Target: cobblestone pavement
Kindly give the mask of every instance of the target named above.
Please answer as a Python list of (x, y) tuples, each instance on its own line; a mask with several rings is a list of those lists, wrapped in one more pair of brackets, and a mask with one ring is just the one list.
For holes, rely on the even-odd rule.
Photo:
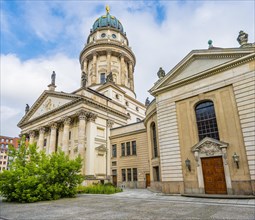
[(125, 189), (124, 192), (111, 195), (93, 195), (85, 194), (79, 195), (75, 198), (62, 199), (55, 201), (50, 201), (27, 204), (9, 203), (0, 201), (0, 219), (7, 220), (28, 220), (32, 219), (39, 220), (62, 220), (105, 219), (191, 219), (255, 219), (255, 199), (219, 199), (197, 198), (177, 196), (169, 196), (157, 193), (153, 193), (147, 190), (142, 189), (130, 190)]

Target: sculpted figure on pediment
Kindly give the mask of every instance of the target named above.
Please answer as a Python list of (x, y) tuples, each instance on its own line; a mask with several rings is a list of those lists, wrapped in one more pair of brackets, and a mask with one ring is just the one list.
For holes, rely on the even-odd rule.
[(200, 153), (204, 153), (208, 156), (211, 156), (215, 154), (216, 153), (222, 152), (221, 151), (220, 146), (218, 144), (211, 142), (207, 141), (201, 145), (200, 148)]

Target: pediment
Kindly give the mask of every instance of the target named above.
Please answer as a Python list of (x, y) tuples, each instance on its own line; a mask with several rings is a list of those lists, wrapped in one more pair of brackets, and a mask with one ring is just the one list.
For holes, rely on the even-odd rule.
[(198, 50), (192, 51), (182, 60), (169, 72), (161, 79), (158, 80), (155, 84), (149, 91), (153, 94), (158, 91), (164, 89), (168, 87), (172, 87), (185, 82), (191, 81), (195, 79), (206, 77), (208, 76), (208, 73), (215, 73), (227, 67), (231, 67), (234, 63), (238, 63), (242, 59), (248, 59), (249, 55), (252, 54), (252, 50), (243, 50), (239, 48), (230, 49), (205, 50)]
[(234, 59), (232, 58), (220, 58), (222, 59), (216, 58), (209, 58), (197, 57), (199, 58), (194, 58), (184, 65), (182, 70), (172, 78), (168, 81), (165, 83), (173, 83), (189, 78), (194, 75), (196, 75), (196, 74), (212, 68), (228, 62)]
[(19, 123), (18, 125), (22, 124), (24, 122), (28, 122), (46, 114), (55, 110), (61, 109), (63, 107), (71, 103), (79, 98), (75, 95), (66, 93), (58, 92), (44, 91), (40, 97), (39, 97), (26, 114)]
[(227, 148), (229, 144), (215, 139), (209, 137), (205, 137), (205, 138), (192, 147), (192, 152), (199, 152), (201, 154), (205, 154), (207, 156), (211, 156), (219, 153), (222, 152), (222, 148)]

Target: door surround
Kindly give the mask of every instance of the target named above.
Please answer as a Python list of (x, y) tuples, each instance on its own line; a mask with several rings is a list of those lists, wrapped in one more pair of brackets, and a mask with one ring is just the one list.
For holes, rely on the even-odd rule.
[(192, 147), (192, 151), (194, 154), (195, 159), (197, 163), (197, 175), (199, 188), (199, 192), (203, 194), (205, 193), (205, 190), (203, 173), (201, 161), (201, 158), (206, 158), (220, 156), (222, 157), (224, 170), (226, 184), (227, 190), (227, 194), (233, 194), (232, 186), (231, 181), (229, 168), (227, 158), (227, 148), (229, 144), (212, 138), (206, 137), (205, 138)]

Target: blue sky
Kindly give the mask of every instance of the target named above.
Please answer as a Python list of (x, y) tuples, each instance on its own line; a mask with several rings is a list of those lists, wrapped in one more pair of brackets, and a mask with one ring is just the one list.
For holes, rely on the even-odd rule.
[(118, 18), (123, 25), (137, 61), (135, 69), (135, 88), (138, 100), (144, 102), (147, 96), (151, 97), (148, 91), (157, 79), (156, 73), (161, 65), (166, 72), (171, 70), (177, 63), (193, 49), (208, 49), (208, 40), (212, 38), (214, 46), (228, 48), (239, 46), (236, 40), (239, 31), (243, 30), (249, 34), (249, 42), (254, 42), (255, 1), (249, 1), (78, 1), (31, 1), (1, 1), (1, 58), (0, 62), (1, 68), (1, 120), (0, 135), (16, 136), (20, 133), (16, 125), (24, 114), (25, 104), (27, 103), (31, 106), (46, 88), (49, 83), (51, 73), (55, 69), (57, 76), (56, 82), (58, 91), (72, 92), (79, 87), (80, 81), (79, 53), (83, 48), (93, 23), (97, 18), (105, 13), (105, 5), (110, 5), (110, 13)]

